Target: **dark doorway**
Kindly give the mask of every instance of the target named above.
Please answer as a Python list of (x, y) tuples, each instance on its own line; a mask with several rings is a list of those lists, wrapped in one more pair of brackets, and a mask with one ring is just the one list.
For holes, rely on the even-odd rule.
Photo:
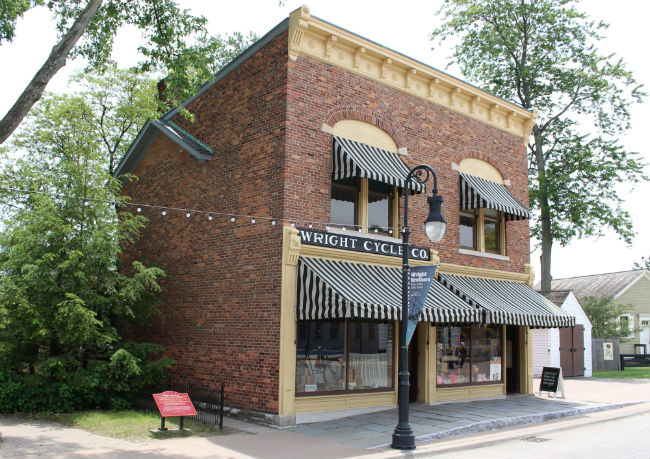
[(584, 329), (583, 325), (577, 325), (573, 327), (560, 328), (560, 346), (559, 350), (560, 354), (560, 365), (562, 369), (562, 373), (564, 377), (584, 376)]
[(409, 403), (415, 403), (418, 399), (418, 359), (419, 355), (418, 348), (418, 330), (416, 328), (408, 348), (408, 358), (409, 384)]
[(515, 326), (506, 326), (506, 354), (505, 358), (506, 362), (506, 391), (508, 394), (520, 392), (519, 363), (520, 359), (519, 350), (519, 327)]

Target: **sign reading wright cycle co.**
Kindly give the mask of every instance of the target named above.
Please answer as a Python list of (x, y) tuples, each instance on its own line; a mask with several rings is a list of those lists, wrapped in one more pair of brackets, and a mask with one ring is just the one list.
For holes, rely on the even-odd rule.
[[(401, 243), (397, 243), (360, 237), (352, 235), (324, 232), (316, 231), (309, 229), (299, 228), (302, 244), (319, 246), (368, 253), (398, 257), (402, 257), (402, 247)], [(426, 248), (416, 247), (410, 247), (409, 252), (409, 258), (417, 260), (423, 260), (428, 261), (430, 258), (430, 250)]]

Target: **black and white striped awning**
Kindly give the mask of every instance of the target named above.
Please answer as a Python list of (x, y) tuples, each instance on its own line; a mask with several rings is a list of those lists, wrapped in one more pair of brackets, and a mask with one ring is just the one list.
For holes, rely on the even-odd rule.
[(575, 317), (569, 314), (555, 305), (524, 283), (444, 274), (440, 274), (441, 281), (454, 292), (467, 301), (485, 310), (485, 323), (527, 326), (535, 328), (545, 328), (566, 327), (575, 325)]
[[(410, 170), (397, 153), (392, 152), (337, 136), (333, 136), (332, 155), (332, 180), (339, 180), (352, 177), (366, 178), (403, 189), (406, 178)], [(411, 181), (409, 189), (418, 193), (425, 193), (425, 185)]]
[(496, 210), (504, 213), (507, 220), (513, 220), (530, 219), (530, 212), (508, 191), (504, 185), (482, 178), (466, 174), (460, 173), (460, 185), (461, 193), (460, 204), (461, 210), (470, 210), (480, 208), (486, 208)]
[[(297, 296), (297, 320), (306, 320), (356, 318), (384, 320), (399, 320), (401, 316), (401, 269), (315, 258), (300, 257), (298, 265)], [(420, 320), (443, 324), (466, 323), (480, 323), (482, 316), (478, 308), (467, 303), (434, 279), (420, 316)]]

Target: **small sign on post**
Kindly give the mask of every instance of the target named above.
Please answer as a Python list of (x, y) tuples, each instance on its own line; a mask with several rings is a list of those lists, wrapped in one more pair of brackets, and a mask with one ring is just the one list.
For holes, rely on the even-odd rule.
[(183, 430), (184, 416), (196, 416), (197, 413), (187, 393), (180, 393), (172, 391), (167, 391), (157, 394), (152, 394), (161, 415), (161, 424), (160, 431), (166, 431), (165, 422), (166, 417), (180, 416), (179, 430)]
[(541, 379), (540, 384), (539, 395), (541, 396), (544, 391), (548, 392), (550, 397), (551, 391), (554, 395), (554, 398), (557, 398), (558, 387), (562, 394), (561, 398), (566, 398), (564, 388), (563, 381), (562, 372), (561, 368), (553, 367), (543, 367)]
[(603, 344), (602, 342), (603, 350), (603, 360), (607, 361), (611, 361), (614, 360), (613, 343), (611, 342), (604, 342)]
[(410, 268), (409, 293), (409, 308), (407, 329), (406, 342), (407, 346), (410, 342), (419, 320), (419, 316), (421, 311), (424, 306), (433, 278), (437, 265), (431, 266), (419, 266)]

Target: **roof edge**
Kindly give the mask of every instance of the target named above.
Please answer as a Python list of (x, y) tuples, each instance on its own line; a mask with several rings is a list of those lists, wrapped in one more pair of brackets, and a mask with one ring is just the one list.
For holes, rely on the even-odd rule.
[(634, 280), (627, 284), (624, 288), (614, 295), (614, 299), (619, 297), (621, 296), (634, 285), (638, 282), (641, 278), (646, 277), (650, 280), (650, 272), (647, 270), (643, 269), (639, 275)]
[[(235, 58), (229, 63), (221, 69), (214, 75), (214, 79), (205, 82), (194, 95), (180, 104), (180, 107), (186, 107), (209, 89), (215, 84), (221, 80), (255, 54), (263, 47), (289, 28), (289, 18), (286, 18)], [(179, 106), (171, 109), (160, 118), (168, 121), (178, 114)]]
[(211, 155), (204, 154), (198, 151), (190, 145), (180, 139), (170, 135), (159, 120), (148, 120), (145, 124), (114, 171), (113, 176), (118, 177), (126, 173), (132, 173), (137, 167), (159, 133), (165, 134), (164, 135), (201, 162), (207, 161), (211, 159)]

